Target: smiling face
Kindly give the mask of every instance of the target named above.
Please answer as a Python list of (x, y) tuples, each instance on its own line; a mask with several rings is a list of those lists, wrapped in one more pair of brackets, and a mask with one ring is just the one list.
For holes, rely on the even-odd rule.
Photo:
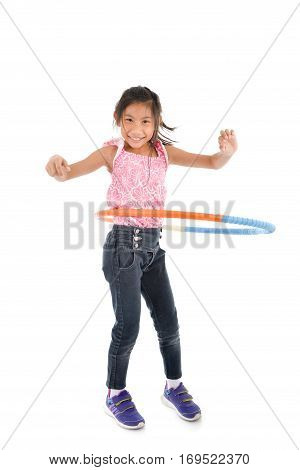
[[(121, 129), (121, 133), (129, 148), (141, 151), (149, 148), (148, 142), (150, 141), (153, 135), (155, 128), (154, 116), (153, 116), (150, 103), (133, 103), (127, 106), (123, 113), (121, 121), (118, 125)], [(114, 116), (116, 120), (116, 115), (114, 115)]]

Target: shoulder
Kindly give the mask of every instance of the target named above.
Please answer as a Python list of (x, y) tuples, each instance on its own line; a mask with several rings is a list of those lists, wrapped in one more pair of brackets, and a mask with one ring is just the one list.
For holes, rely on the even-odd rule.
[(169, 145), (164, 143), (159, 139), (156, 140), (156, 144), (155, 146), (159, 156), (159, 154), (166, 156), (165, 157), (168, 164), (169, 162), (169, 158), (167, 149), (169, 146)]
[(107, 169), (111, 174), (113, 166), (113, 161), (115, 156), (118, 149), (118, 147), (114, 145), (105, 145), (99, 149), (102, 155), (105, 162), (105, 165)]
[(105, 158), (107, 170), (111, 173), (113, 168), (113, 161), (119, 148), (123, 146), (124, 142), (122, 138), (116, 137), (108, 140), (103, 143), (101, 148), (100, 149), (101, 152)]
[(174, 144), (164, 144), (163, 146), (165, 150), (166, 154), (167, 152), (168, 160), (169, 164), (173, 163), (172, 158), (173, 160), (174, 153), (174, 149), (177, 149), (172, 145)]
[(103, 142), (102, 146), (104, 147), (109, 146), (114, 146), (118, 147), (122, 145), (123, 145), (124, 141), (121, 137), (114, 137), (110, 139)]

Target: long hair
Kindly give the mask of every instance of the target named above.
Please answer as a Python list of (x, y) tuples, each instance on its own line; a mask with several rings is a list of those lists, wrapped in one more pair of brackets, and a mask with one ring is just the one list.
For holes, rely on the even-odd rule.
[(165, 136), (161, 133), (161, 129), (164, 129), (168, 131), (173, 131), (178, 127), (170, 127), (166, 125), (163, 121), (161, 116), (162, 108), (159, 97), (156, 93), (150, 90), (149, 88), (141, 86), (135, 86), (137, 87), (132, 87), (124, 91), (120, 99), (116, 104), (115, 109), (116, 119), (113, 120), (113, 126), (120, 123), (123, 117), (123, 114), (126, 108), (131, 104), (136, 103), (140, 103), (149, 102), (154, 118), (154, 132), (150, 143), (153, 147), (157, 139), (161, 140), (164, 145), (173, 145), (171, 144), (177, 141)]

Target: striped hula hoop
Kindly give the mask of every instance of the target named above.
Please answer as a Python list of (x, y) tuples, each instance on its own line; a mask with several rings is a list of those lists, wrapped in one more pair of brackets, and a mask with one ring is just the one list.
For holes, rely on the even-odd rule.
[(162, 225), (163, 229), (185, 232), (198, 232), (203, 233), (226, 234), (251, 235), (262, 234), (268, 234), (274, 232), (276, 227), (272, 224), (261, 220), (215, 214), (180, 211), (156, 209), (143, 209), (121, 208), (117, 208), (113, 209), (109, 209), (96, 212), (97, 217), (107, 222), (113, 222), (112, 216), (129, 217), (154, 217), (171, 219), (175, 218), (193, 220), (207, 220), (211, 222), (236, 224), (239, 225), (243, 225), (255, 228), (218, 228), (198, 227), (192, 226), (186, 227), (171, 225)]

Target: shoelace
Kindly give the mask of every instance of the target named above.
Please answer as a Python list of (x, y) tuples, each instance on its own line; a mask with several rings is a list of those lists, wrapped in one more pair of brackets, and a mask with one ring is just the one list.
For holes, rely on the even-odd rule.
[(175, 395), (177, 396), (184, 393), (187, 393), (189, 398), (184, 399), (180, 402), (183, 402), (192, 401), (193, 399), (192, 395), (188, 394), (188, 392), (185, 388), (184, 390), (176, 394)]

